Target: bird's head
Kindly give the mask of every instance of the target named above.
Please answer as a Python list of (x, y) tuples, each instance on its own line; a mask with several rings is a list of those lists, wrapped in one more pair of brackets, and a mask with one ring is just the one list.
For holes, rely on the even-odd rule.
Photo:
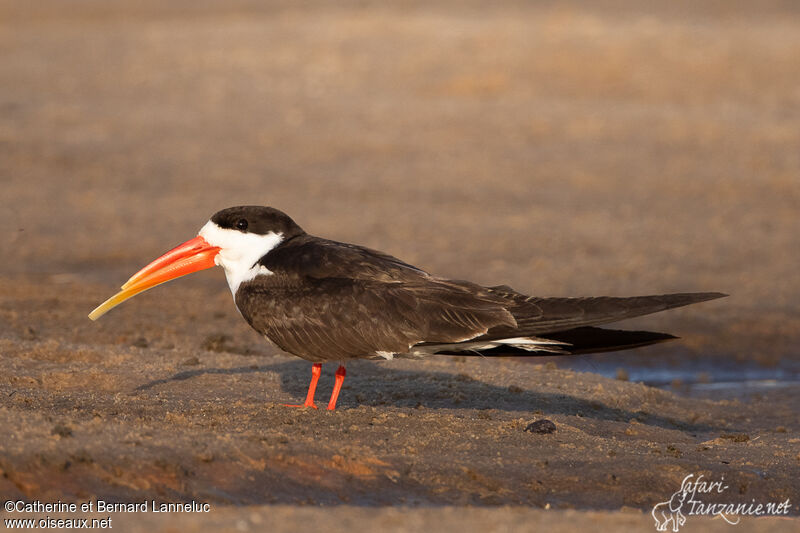
[(201, 229), (196, 237), (176, 247), (153, 261), (136, 273), (122, 286), (122, 290), (110, 298), (90, 313), (88, 318), (95, 320), (124, 301), (148, 289), (185, 275), (219, 265), (223, 267), (233, 295), (241, 283), (267, 271), (259, 265), (259, 260), (283, 241), (305, 233), (287, 214), (273, 208), (257, 206), (239, 206), (225, 209), (216, 213)]

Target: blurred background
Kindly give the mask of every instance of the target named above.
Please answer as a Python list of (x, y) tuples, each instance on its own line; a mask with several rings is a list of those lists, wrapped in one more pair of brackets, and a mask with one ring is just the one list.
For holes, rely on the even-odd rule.
[[(724, 291), (731, 298), (638, 320), (626, 326), (668, 331), (685, 339), (639, 352), (555, 362), (612, 374), (623, 366), (632, 378), (671, 383), (754, 381), (770, 386), (797, 381), (800, 361), (800, 219), (800, 6), (795, 2), (676, 1), (448, 2), (88, 1), (1, 2), (0, 7), (0, 277), (7, 339), (29, 335), (24, 302), (60, 307), (66, 287), (76, 312), (58, 322), (35, 325), (50, 338), (103, 342), (104, 326), (89, 324), (84, 315), (139, 267), (194, 234), (217, 209), (239, 204), (267, 204), (287, 212), (310, 233), (378, 248), (439, 275), (513, 287), (540, 296), (629, 295), (669, 292)], [(234, 313), (220, 272), (208, 272), (139, 298), (141, 307), (118, 316), (140, 316), (178, 300), (195, 302), (199, 314), (229, 310), (231, 333), (257, 345), (260, 341)]]

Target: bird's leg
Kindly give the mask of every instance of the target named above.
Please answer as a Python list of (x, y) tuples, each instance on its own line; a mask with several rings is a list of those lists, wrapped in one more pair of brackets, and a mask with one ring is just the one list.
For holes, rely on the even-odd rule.
[(344, 365), (340, 365), (335, 373), (335, 382), (333, 390), (328, 405), (327, 410), (334, 410), (336, 405), (337, 400), (343, 384), (346, 374), (346, 370)]
[[(291, 404), (283, 404), (292, 407), (311, 407), (315, 409), (318, 407), (314, 403), (314, 399), (316, 387), (321, 374), (322, 363), (314, 363), (312, 366), (312, 377), (309, 386), (306, 399), (303, 405)], [(337, 372), (337, 381), (338, 379), (338, 370)]]

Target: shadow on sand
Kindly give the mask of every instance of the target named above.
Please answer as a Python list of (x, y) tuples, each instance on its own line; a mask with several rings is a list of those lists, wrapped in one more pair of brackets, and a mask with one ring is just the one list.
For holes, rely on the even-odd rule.
[[(492, 409), (523, 414), (542, 413), (549, 415), (576, 415), (597, 420), (625, 422), (635, 419), (642, 424), (693, 433), (724, 430), (733, 431), (730, 426), (715, 426), (690, 422), (641, 411), (633, 411), (607, 405), (599, 401), (563, 394), (497, 386), (460, 374), (392, 369), (387, 365), (375, 365), (368, 361), (348, 362), (349, 373), (336, 410), (344, 410), (361, 405), (460, 410), (481, 410)], [(137, 387), (135, 391), (144, 391), (174, 382), (190, 380), (198, 376), (211, 374), (228, 375), (275, 372), (280, 376), (282, 392), (300, 401), (305, 397), (311, 368), (308, 362), (298, 360), (265, 365), (254, 365), (229, 368), (209, 368), (181, 371), (169, 377), (151, 381)], [(323, 373), (317, 391), (317, 401), (326, 400), (332, 386), (335, 364), (323, 365)]]

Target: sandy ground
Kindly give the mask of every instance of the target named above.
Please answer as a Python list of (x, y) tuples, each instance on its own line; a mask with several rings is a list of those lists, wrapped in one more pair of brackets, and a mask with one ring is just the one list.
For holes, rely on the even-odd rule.
[[(232, 205), (257, 203), (281, 208), (311, 233), (382, 249), (437, 274), (544, 295), (620, 295), (707, 290), (732, 294), (726, 299), (633, 321), (626, 326), (674, 333), (683, 339), (652, 348), (580, 359), (589, 368), (698, 368), (713, 385), (720, 369), (759, 368), (796, 377), (800, 361), (800, 277), (796, 273), (800, 247), (800, 12), (794, 2), (667, 2), (646, 8), (627, 2), (505, 3), (353, 3), (233, 2), (0, 2), (0, 416), (0, 500), (207, 502), (210, 514), (116, 514), (114, 528), (125, 530), (295, 530), (325, 521), (332, 531), (361, 528), (406, 531), (443, 525), (454, 531), (603, 528), (652, 531), (652, 506), (670, 498), (688, 474), (727, 482), (717, 502), (790, 501), (790, 515), (800, 515), (800, 388), (789, 380), (751, 394), (711, 391), (701, 396), (570, 370), (570, 362), (445, 358), (420, 362), (352, 363), (337, 413), (291, 410), (281, 405), (303, 398), (310, 365), (281, 353), (249, 330), (235, 311), (221, 271), (207, 271), (146, 293), (93, 324), (85, 316), (137, 268), (194, 233), (215, 210)], [(736, 530), (797, 530), (796, 519), (749, 519)], [(686, 529), (729, 530), (725, 521), (689, 516)], [(541, 418), (556, 424), (551, 435), (524, 431)], [(325, 369), (319, 396), (328, 394), (334, 369)]]

